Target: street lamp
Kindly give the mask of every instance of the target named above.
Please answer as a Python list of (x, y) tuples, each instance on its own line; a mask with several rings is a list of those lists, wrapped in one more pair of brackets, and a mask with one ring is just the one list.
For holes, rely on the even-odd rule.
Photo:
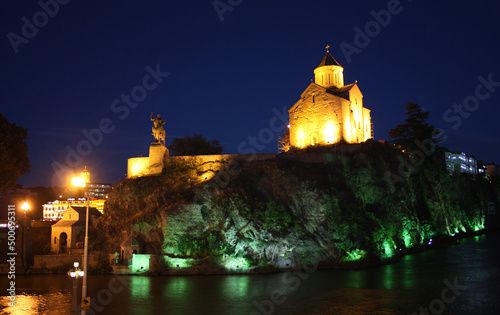
[(21, 206), (21, 210), (22, 208), (24, 212), (24, 216), (26, 217), (26, 211), (29, 211), (30, 209), (30, 207), (27, 201), (25, 201)]
[[(73, 185), (76, 186), (85, 188), (86, 200), (87, 200), (86, 211), (85, 235), (84, 244), (83, 274), (82, 297), (82, 299), (86, 297), (87, 289), (87, 279), (88, 275), (87, 271), (88, 263), (88, 236), (89, 214), (89, 193), (87, 184), (88, 180), (87, 178), (79, 177), (75, 177), (72, 181)], [(85, 315), (85, 309), (81, 309), (81, 315)]]
[(24, 212), (24, 217), (22, 227), (22, 260), (23, 268), (25, 271), (27, 267), (26, 260), (26, 233), (27, 235), (26, 229), (28, 225), (28, 223), (26, 211), (30, 211), (30, 207), (27, 201), (25, 201), (21, 206), (21, 208)]
[(73, 292), (71, 310), (73, 312), (77, 310), (78, 300), (78, 287), (77, 283), (79, 277), (83, 277), (84, 275), (84, 271), (82, 271), (79, 267), (79, 262), (74, 262), (74, 269), (69, 271), (68, 270), (68, 274), (72, 279), (73, 277)]

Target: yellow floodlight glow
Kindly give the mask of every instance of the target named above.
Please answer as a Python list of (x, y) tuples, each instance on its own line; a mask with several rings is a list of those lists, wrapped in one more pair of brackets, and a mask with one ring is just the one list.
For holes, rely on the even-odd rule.
[(25, 211), (29, 211), (30, 209), (30, 207), (27, 201), (26, 201), (21, 205), (21, 209)]
[(325, 140), (327, 143), (334, 143), (335, 141), (335, 129), (334, 125), (330, 122), (325, 126), (324, 130), (324, 134)]
[(74, 177), (72, 180), (72, 185), (74, 186), (81, 187), (85, 187), (85, 182), (83, 178), (79, 177)]

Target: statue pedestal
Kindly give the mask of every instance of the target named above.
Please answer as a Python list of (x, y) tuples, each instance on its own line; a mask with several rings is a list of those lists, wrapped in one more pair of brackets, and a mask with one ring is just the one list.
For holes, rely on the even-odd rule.
[(167, 148), (162, 143), (158, 142), (151, 144), (149, 150), (149, 173), (152, 174), (160, 174), (162, 171), (166, 157), (170, 156), (169, 155), (169, 152)]

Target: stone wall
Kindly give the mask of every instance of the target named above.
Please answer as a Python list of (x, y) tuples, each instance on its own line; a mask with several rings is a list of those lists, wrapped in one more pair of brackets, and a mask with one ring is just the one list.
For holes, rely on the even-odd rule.
[[(207, 180), (211, 178), (215, 172), (219, 170), (232, 161), (240, 161), (263, 160), (277, 157), (275, 153), (255, 154), (233, 154), (211, 155), (179, 156), (168, 156), (168, 149), (165, 148), (164, 154), (165, 158), (176, 159), (196, 159), (200, 165), (201, 180)], [(161, 173), (161, 170), (159, 162), (161, 152), (151, 151), (150, 149), (150, 154), (154, 152), (154, 161), (150, 161), (151, 157), (140, 157), (128, 159), (128, 167), (127, 178), (129, 178), (152, 175)]]
[[(67, 266), (67, 267), (71, 268), (76, 261), (80, 262), (80, 267), (83, 268), (83, 255), (72, 255), (63, 254), (59, 255), (34, 255), (34, 264), (33, 269), (44, 269), (53, 270)], [(97, 265), (96, 260), (96, 256), (92, 254), (88, 256), (88, 262), (89, 266), (95, 267)]]

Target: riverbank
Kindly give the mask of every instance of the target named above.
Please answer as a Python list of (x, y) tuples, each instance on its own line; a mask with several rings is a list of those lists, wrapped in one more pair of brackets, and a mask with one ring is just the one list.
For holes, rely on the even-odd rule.
[[(388, 259), (381, 261), (363, 261), (349, 262), (342, 264), (324, 264), (297, 266), (285, 268), (277, 268), (273, 266), (259, 267), (252, 268), (238, 265), (237, 262), (225, 263), (231, 268), (221, 268), (222, 261), (216, 262), (209, 258), (200, 259), (183, 257), (179, 258), (161, 255), (145, 254), (135, 254), (130, 264), (113, 264), (113, 257), (109, 254), (109, 264), (103, 263), (102, 256), (94, 255), (89, 255), (89, 275), (129, 275), (152, 276), (181, 276), (204, 275), (251, 275), (275, 273), (305, 269), (345, 269), (358, 270), (396, 263), (405, 256), (436, 249), (442, 249), (459, 244), (460, 240), (481, 235), (500, 232), (498, 227), (481, 231), (465, 233), (458, 233), (454, 236), (433, 239), (427, 244), (402, 251)], [(36, 265), (25, 270), (20, 265), (15, 275), (67, 274), (73, 267), (73, 261), (81, 261), (81, 255), (40, 255), (35, 258)], [(9, 270), (8, 265), (0, 264), (0, 274), (7, 275)]]
[[(111, 315), (132, 314), (140, 315), (169, 313), (173, 315), (198, 314), (318, 314), (410, 314), (422, 312), (448, 314), (496, 314), (499, 306), (500, 254), (496, 246), (500, 240), (500, 233), (488, 233), (461, 239), (458, 246), (451, 246), (403, 256), (395, 263), (370, 268), (356, 269), (316, 269), (312, 268), (285, 272), (249, 275), (218, 275), (162, 276), (94, 275), (88, 278), (87, 294), (91, 297), (94, 312)], [(72, 286), (73, 282), (67, 274), (16, 276), (16, 307), (7, 307), (7, 296), (0, 296), (0, 312), (15, 314), (68, 314), (71, 306)], [(0, 276), (0, 286), (8, 287), (8, 277)], [(447, 284), (452, 285), (456, 290), (449, 290)], [(83, 283), (79, 280), (78, 289)]]

